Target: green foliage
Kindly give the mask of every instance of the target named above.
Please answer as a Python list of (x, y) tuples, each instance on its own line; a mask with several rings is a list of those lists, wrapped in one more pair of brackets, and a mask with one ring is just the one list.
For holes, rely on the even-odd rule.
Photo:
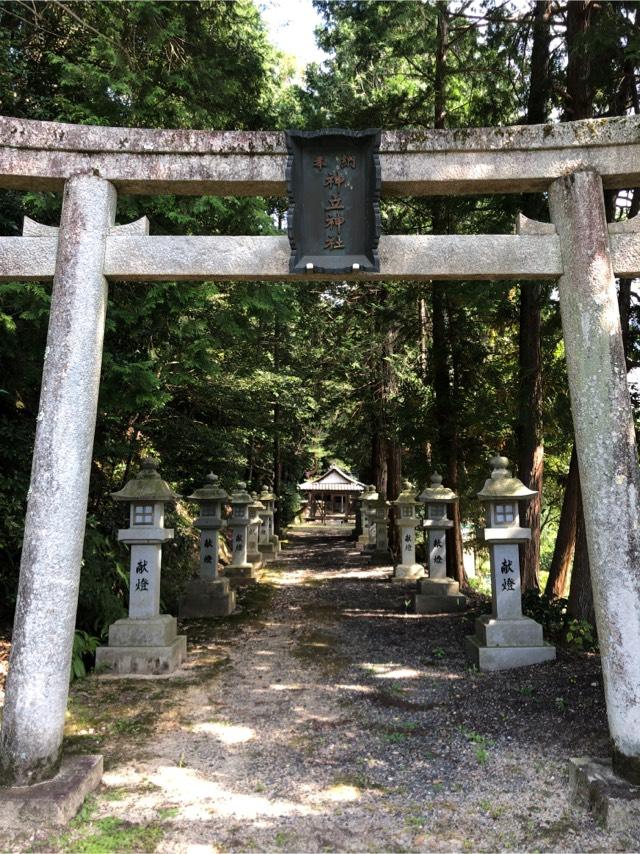
[(568, 600), (564, 598), (552, 599), (542, 596), (532, 590), (523, 593), (523, 613), (540, 623), (544, 627), (545, 634), (556, 641), (564, 642), (570, 647), (578, 651), (585, 651), (589, 652), (598, 650), (598, 643), (596, 629), (592, 624), (585, 620), (574, 619), (567, 612)]
[(71, 676), (71, 681), (84, 678), (87, 674), (87, 660), (91, 661), (95, 655), (95, 651), (100, 643), (100, 638), (91, 635), (81, 630), (76, 630), (74, 635), (72, 655)]

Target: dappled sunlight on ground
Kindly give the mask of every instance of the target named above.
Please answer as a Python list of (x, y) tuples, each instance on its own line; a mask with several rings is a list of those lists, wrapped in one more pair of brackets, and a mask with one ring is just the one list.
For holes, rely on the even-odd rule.
[(232, 791), (191, 769), (171, 766), (163, 766), (150, 778), (152, 783), (161, 789), (165, 795), (175, 802), (182, 802), (181, 811), (182, 816), (190, 821), (201, 819), (209, 819), (212, 813), (236, 818), (253, 819), (263, 816), (283, 816), (295, 814), (308, 815), (312, 811), (309, 807), (286, 800), (274, 800), (265, 796), (253, 795)]
[[(590, 750), (607, 750), (607, 734), (597, 662), (581, 660), (573, 688), (561, 674), (573, 676), (576, 663), (572, 660), (506, 674), (481, 674), (469, 670), (463, 654), (464, 636), (473, 625), (473, 615), (413, 615), (406, 612), (412, 586), (388, 583), (389, 567), (371, 566), (346, 538), (350, 527), (296, 526), (287, 549), (258, 576), (261, 583), (238, 593), (241, 606), (236, 617), (183, 625), (189, 639), (189, 662), (169, 680), (105, 683), (96, 694), (93, 716), (82, 705), (76, 713), (78, 735), (104, 732), (103, 718), (108, 719), (109, 737), (102, 745), (107, 769), (97, 801), (96, 819), (160, 828), (163, 835), (155, 850), (168, 854), (258, 851), (297, 851), (640, 850), (601, 831), (585, 811), (572, 810), (567, 802), (566, 761), (591, 731)], [(551, 681), (552, 703), (538, 699)], [(82, 750), (96, 743), (79, 741)]]
[(234, 744), (243, 743), (255, 738), (255, 734), (254, 730), (248, 727), (235, 725), (222, 722), (202, 722), (192, 725), (191, 730), (196, 733), (205, 733), (215, 736), (218, 740), (224, 744)]

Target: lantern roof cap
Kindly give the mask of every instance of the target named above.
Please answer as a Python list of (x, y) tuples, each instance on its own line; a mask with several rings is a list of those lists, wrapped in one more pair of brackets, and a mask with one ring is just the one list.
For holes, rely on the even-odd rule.
[(236, 484), (235, 490), (231, 494), (230, 499), (232, 504), (251, 504), (252, 500), (251, 496), (247, 491), (247, 483), (241, 481)]
[(409, 504), (418, 505), (419, 503), (416, 499), (416, 491), (411, 481), (404, 479), (402, 485), (402, 490), (396, 500), (391, 503), (394, 504)]
[(272, 492), (270, 487), (266, 484), (261, 486), (261, 491), (259, 496), (259, 500), (264, 502), (265, 501), (274, 501), (276, 496)]
[(224, 501), (228, 500), (229, 496), (225, 490), (220, 487), (218, 476), (210, 472), (205, 478), (205, 482), (203, 486), (195, 490), (187, 499), (198, 502), (205, 501)]
[(136, 475), (126, 483), (123, 489), (110, 494), (116, 501), (140, 502), (138, 501), (153, 501), (174, 502), (181, 497), (172, 490), (168, 483), (162, 479), (158, 471), (159, 461), (151, 457), (147, 457), (142, 460), (140, 469)]
[(490, 460), (493, 470), (490, 478), (486, 480), (482, 490), (477, 494), (480, 501), (493, 501), (501, 499), (524, 500), (530, 499), (538, 493), (534, 490), (528, 489), (522, 481), (512, 475), (508, 469), (509, 461), (507, 457), (497, 456)]
[(379, 496), (375, 486), (372, 484), (367, 486), (360, 496), (362, 501), (371, 502), (376, 502)]
[(430, 481), (430, 486), (425, 488), (419, 496), (419, 500), (424, 503), (453, 503), (457, 501), (458, 497), (452, 490), (447, 487), (442, 486), (442, 477), (438, 472), (434, 472), (431, 476)]
[(257, 492), (253, 491), (251, 494), (252, 502), (249, 508), (256, 510), (262, 510), (266, 509), (265, 505), (262, 502), (258, 496)]

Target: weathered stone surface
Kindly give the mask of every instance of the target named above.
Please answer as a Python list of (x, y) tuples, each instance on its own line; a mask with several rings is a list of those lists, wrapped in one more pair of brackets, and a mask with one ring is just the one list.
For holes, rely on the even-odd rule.
[[(105, 259), (105, 275), (110, 279), (137, 281), (166, 280), (323, 280), (328, 277), (323, 274), (292, 275), (287, 271), (290, 248), (287, 238), (235, 236), (217, 237), (146, 237), (124, 234), (108, 237)], [(381, 273), (367, 274), (366, 279), (445, 280), (459, 278), (478, 281), (494, 279), (557, 279), (563, 272), (558, 236), (552, 234), (522, 235), (417, 235), (381, 236), (380, 243)], [(56, 247), (55, 237), (0, 237), (0, 280), (34, 281), (51, 279), (55, 270)], [(611, 233), (612, 262), (617, 276), (640, 276), (640, 232), (631, 231)], [(345, 279), (363, 278), (358, 273), (340, 275)]]
[(175, 617), (168, 615), (159, 615), (152, 618), (141, 618), (135, 619), (127, 618), (118, 620), (109, 627), (109, 645), (122, 647), (141, 646), (167, 646), (173, 643), (177, 635), (177, 622)]
[(466, 597), (460, 594), (436, 595), (424, 595), (420, 593), (415, 593), (413, 599), (413, 609), (414, 613), (454, 613), (466, 610), (467, 602)]
[(429, 596), (455, 596), (459, 595), (459, 583), (449, 578), (421, 578), (417, 584), (417, 589), (419, 593)]
[(116, 196), (113, 186), (93, 175), (79, 175), (70, 179), (65, 189), (50, 318), (24, 536), (19, 585), (0, 745), (0, 764), (3, 782), (22, 786), (50, 778), (55, 773), (61, 747), (68, 690), (96, 415), (108, 287), (102, 273), (107, 233), (114, 220)]
[(179, 605), (179, 614), (182, 619), (188, 619), (226, 616), (232, 613), (235, 608), (236, 600), (235, 591), (230, 589), (230, 582), (228, 578), (219, 577), (214, 580), (199, 578), (193, 579), (187, 587), (185, 594)]
[[(239, 195), (285, 195), (286, 148), (283, 134), (271, 132), (163, 130), (91, 127), (0, 117), (0, 187), (57, 190), (68, 176), (91, 170), (114, 183), (121, 192)], [(637, 116), (534, 126), (444, 130), (383, 132), (381, 146), (383, 193), (412, 195), (544, 191), (552, 180), (588, 166), (603, 175), (606, 187), (631, 187), (640, 180), (640, 147)]]
[(631, 773), (633, 765), (640, 781), (640, 574), (640, 508), (639, 499), (640, 483), (633, 417), (630, 403), (615, 282), (609, 252), (601, 178), (592, 171), (579, 172), (555, 182), (550, 189), (550, 209), (561, 240), (565, 273), (559, 280), (560, 303), (592, 581), (609, 725), (615, 752), (628, 759), (626, 774)]
[(604, 760), (587, 757), (569, 759), (569, 774), (570, 796), (573, 802), (588, 808), (607, 830), (620, 833), (630, 832), (637, 836), (640, 832), (640, 787), (632, 785), (614, 773), (610, 760)]
[(56, 826), (64, 825), (74, 817), (82, 805), (87, 795), (99, 786), (103, 771), (103, 758), (98, 755), (65, 756), (56, 775), (50, 780), (27, 787), (0, 788), (0, 830), (5, 831), (22, 831), (26, 828)]
[(187, 640), (185, 635), (178, 635), (171, 644), (164, 646), (107, 646), (99, 647), (96, 651), (96, 671), (120, 675), (164, 675), (172, 672), (186, 659), (186, 652)]
[(538, 664), (554, 660), (556, 656), (555, 646), (545, 643), (539, 646), (529, 646), (491, 647), (481, 645), (476, 635), (465, 637), (465, 653), (468, 659), (482, 671), (494, 671)]
[(517, 646), (534, 646), (543, 644), (543, 631), (542, 626), (532, 619), (522, 616), (516, 619), (496, 619), (490, 615), (483, 615), (477, 619), (475, 624), (476, 636), (481, 644), (488, 646), (498, 647)]

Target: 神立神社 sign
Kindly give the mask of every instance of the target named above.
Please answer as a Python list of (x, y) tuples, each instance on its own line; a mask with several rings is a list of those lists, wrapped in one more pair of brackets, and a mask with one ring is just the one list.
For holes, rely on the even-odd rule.
[(288, 214), (288, 234), (291, 246), (290, 272), (346, 273), (351, 272), (379, 272), (378, 244), (380, 233), (380, 211), (379, 204), (381, 180), (379, 150), (381, 134), (379, 130), (352, 131), (339, 129), (327, 129), (318, 131), (286, 131), (286, 138), (289, 155), (287, 164)]

